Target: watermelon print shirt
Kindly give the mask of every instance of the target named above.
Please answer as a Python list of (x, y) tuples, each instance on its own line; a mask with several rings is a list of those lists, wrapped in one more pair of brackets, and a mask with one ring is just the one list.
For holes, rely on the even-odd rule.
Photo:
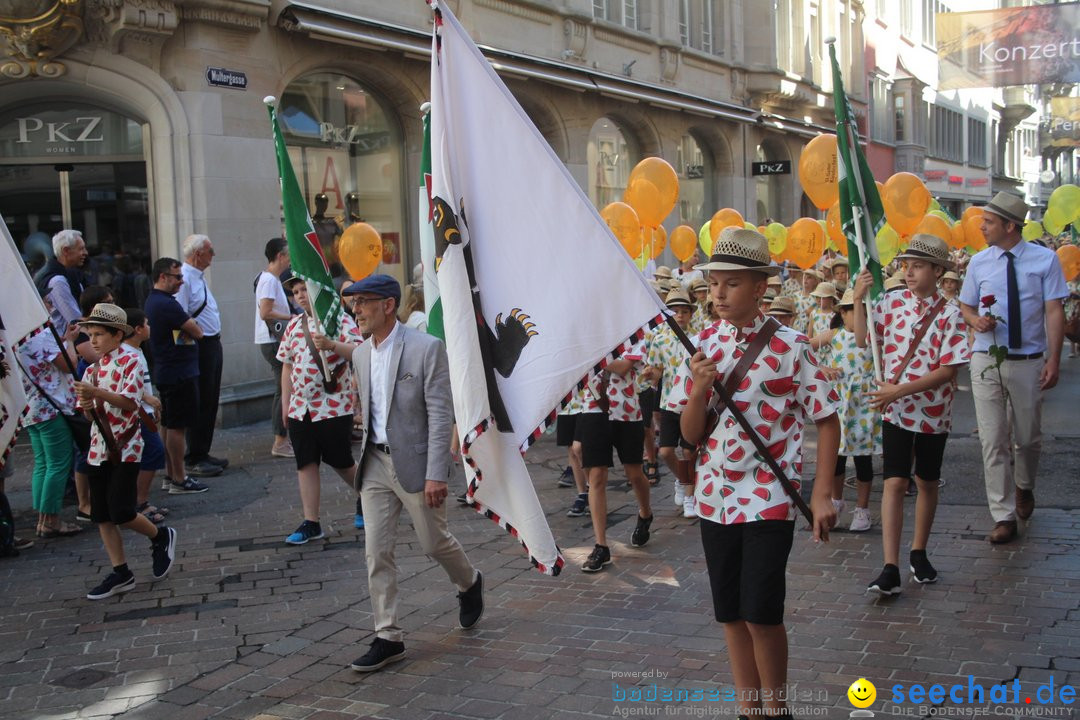
[[(733, 395), (734, 403), (758, 432), (795, 488), (799, 489), (802, 466), (803, 429), (806, 422), (820, 421), (838, 412), (839, 396), (824, 377), (806, 337), (790, 328), (780, 327), (763, 350)], [(793, 520), (797, 512), (780, 482), (757, 454), (751, 441), (742, 431), (729, 410), (725, 410), (712, 434), (706, 439), (697, 459), (696, 507), (700, 518), (726, 525), (765, 520)], [(701, 334), (699, 349), (717, 362), (717, 368), (723, 377), (732, 370), (764, 322), (766, 318), (760, 314), (739, 338), (736, 328), (726, 321), (719, 321)], [(679, 388), (666, 408), (681, 413), (685, 407), (692, 380), (688, 364), (680, 371)]]
[[(671, 391), (676, 382), (676, 375), (683, 366), (687, 365), (690, 357), (686, 350), (670, 327), (665, 324), (656, 328), (650, 343), (646, 363), (651, 366), (659, 367), (663, 373), (659, 382), (660, 393), (658, 406), (662, 409), (667, 406)], [(697, 344), (695, 336), (690, 335), (691, 341)]]
[(40, 331), (29, 336), (16, 350), (20, 361), (31, 378), (21, 374), (23, 387), (28, 401), (28, 410), (23, 419), (23, 425), (30, 426), (51, 420), (58, 416), (57, 410), (38, 390), (29, 380), (32, 379), (55, 403), (69, 412), (73, 412), (77, 404), (71, 375), (60, 370), (54, 363), (60, 356), (60, 349), (49, 331)]
[[(643, 340), (639, 340), (619, 357), (634, 362), (624, 377), (614, 373), (609, 374), (607, 393), (609, 404), (608, 416), (611, 421), (620, 422), (642, 421), (642, 414), (636, 390), (637, 375), (644, 367), (644, 358), (645, 348)], [(603, 412), (598, 399), (602, 395), (603, 385), (603, 374), (596, 374), (590, 381), (587, 387), (585, 412), (590, 413)]]
[[(907, 351), (916, 327), (941, 296), (937, 293), (927, 299), (920, 299), (908, 289), (882, 296), (873, 308), (873, 330), (882, 340), (883, 377), (891, 381)], [(959, 309), (946, 302), (923, 338), (899, 380), (899, 384), (914, 381), (943, 366), (967, 364), (970, 358), (965, 325)], [(955, 390), (954, 383), (946, 383), (933, 389), (901, 398), (888, 406), (883, 414), (883, 419), (908, 431), (932, 434), (949, 433), (951, 426), (951, 406)]]
[[(142, 399), (144, 390), (143, 375), (135, 350), (126, 344), (121, 344), (117, 349), (102, 356), (98, 362), (87, 368), (83, 379), (101, 389), (107, 390), (138, 402)], [(141, 460), (143, 445), (138, 414), (135, 408), (127, 412), (107, 402), (104, 405), (104, 412), (99, 414), (100, 419), (107, 423), (119, 446), (121, 463), (137, 463)], [(91, 424), (91, 443), (87, 459), (89, 465), (97, 467), (108, 461), (107, 444), (96, 422)]]
[[(277, 360), (291, 365), (292, 391), (289, 398), (288, 418), (302, 421), (307, 415), (314, 422), (353, 414), (357, 401), (354, 373), (347, 370), (338, 377), (339, 392), (327, 394), (323, 382), (323, 376), (309, 349), (304, 337), (301, 323), (309, 321), (309, 317), (305, 314), (293, 318), (287, 326), (277, 352)], [(362, 343), (363, 339), (353, 319), (343, 314), (337, 341), (356, 345)], [(326, 353), (325, 360), (331, 370), (346, 360), (331, 351)], [(309, 325), (309, 333), (315, 330)]]

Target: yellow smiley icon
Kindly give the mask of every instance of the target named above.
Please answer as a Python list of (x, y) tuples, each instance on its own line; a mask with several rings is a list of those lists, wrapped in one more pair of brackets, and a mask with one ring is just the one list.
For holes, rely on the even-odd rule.
[(854, 707), (862, 709), (866, 708), (873, 704), (876, 699), (876, 688), (872, 683), (864, 678), (860, 678), (849, 686), (847, 694), (849, 700)]

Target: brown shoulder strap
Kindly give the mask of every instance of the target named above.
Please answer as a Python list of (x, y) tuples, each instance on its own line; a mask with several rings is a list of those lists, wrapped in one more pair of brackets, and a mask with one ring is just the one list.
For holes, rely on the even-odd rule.
[(924, 317), (916, 328), (910, 344), (906, 353), (890, 380), (890, 384), (894, 385), (898, 384), (903, 372), (910, 362), (933, 321), (941, 311), (946, 303), (946, 301), (942, 296)]
[[(729, 396), (733, 396), (746, 375), (765, 347), (780, 327), (780, 323), (772, 317), (768, 317), (735, 366), (724, 381), (724, 386)], [(718, 414), (723, 412), (724, 406), (717, 406)]]
[(301, 318), (300, 322), (302, 334), (312, 357), (316, 363), (323, 383), (324, 389), (328, 393), (336, 393), (339, 389), (339, 380), (348, 366), (348, 361), (346, 360), (336, 366), (330, 373), (331, 380), (326, 380), (326, 373), (322, 355), (315, 345), (308, 328), (308, 318), (306, 315)]

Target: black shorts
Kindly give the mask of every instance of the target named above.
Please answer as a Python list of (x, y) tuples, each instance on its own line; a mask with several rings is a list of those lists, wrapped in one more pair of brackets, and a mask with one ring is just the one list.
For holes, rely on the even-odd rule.
[(136, 480), (140, 470), (140, 462), (114, 464), (106, 462), (99, 466), (88, 466), (88, 481), (91, 504), (91, 519), (96, 523), (110, 523), (122, 525), (136, 518), (137, 488)]
[(645, 422), (651, 424), (653, 414), (659, 410), (659, 394), (655, 388), (650, 388), (642, 391), (638, 395), (640, 408)]
[(787, 561), (793, 543), (794, 521), (768, 520), (725, 525), (707, 520), (700, 520), (701, 534), (710, 583), (716, 621), (724, 623), (740, 620), (761, 625), (778, 625), (783, 623), (786, 587), (785, 578)]
[(175, 383), (158, 385), (162, 403), (162, 415), (161, 426), (170, 429), (186, 429), (195, 426), (198, 421), (199, 393), (198, 386), (198, 376)]
[(355, 464), (351, 451), (351, 439), (353, 416), (349, 415), (312, 422), (309, 415), (302, 420), (288, 419), (288, 433), (294, 452), (297, 469), (322, 462), (336, 469), (347, 469)]
[[(873, 459), (871, 455), (852, 456), (856, 472), (856, 479), (860, 482), (872, 482), (873, 476)], [(838, 455), (834, 476), (838, 477), (846, 475), (847, 461), (847, 456), (843, 455)]]
[(577, 419), (580, 415), (576, 414), (570, 415), (557, 415), (556, 438), (557, 446), (562, 447), (569, 447), (575, 439)]
[(578, 416), (577, 427), (578, 434), (577, 438), (582, 443), (582, 464), (584, 468), (601, 467), (613, 467), (612, 450), (617, 451), (620, 463), (624, 465), (641, 465), (643, 460), (644, 426), (641, 421), (610, 421), (606, 413), (586, 413)]
[(680, 427), (681, 415), (671, 411), (662, 409), (660, 412), (660, 422), (659, 447), (675, 447), (678, 445), (688, 450), (694, 450), (695, 446), (687, 441), (682, 437)]
[(895, 477), (911, 480), (912, 476), (912, 458), (914, 454), (914, 473), (917, 478), (929, 482), (937, 482), (940, 478), (943, 459), (948, 433), (934, 434), (912, 432), (884, 420), (882, 426), (883, 460), (883, 477), (887, 479)]

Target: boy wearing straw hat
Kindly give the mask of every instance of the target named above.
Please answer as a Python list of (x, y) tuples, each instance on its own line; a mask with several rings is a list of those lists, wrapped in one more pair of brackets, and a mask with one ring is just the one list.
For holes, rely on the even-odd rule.
[(95, 306), (89, 316), (78, 324), (88, 336), (92, 347), (100, 359), (86, 370), (83, 380), (74, 384), (80, 407), (92, 420), (90, 449), (87, 456), (92, 520), (96, 522), (113, 570), (86, 597), (91, 600), (99, 600), (132, 590), (136, 579), (127, 564), (120, 528), (130, 529), (151, 540), (152, 579), (160, 580), (170, 572), (175, 555), (176, 531), (168, 527), (157, 527), (137, 510), (137, 480), (143, 448), (138, 405), (143, 396), (144, 382), (137, 355), (122, 340), (133, 331), (123, 310), (112, 304), (102, 303)]
[[(707, 428), (707, 411), (714, 398), (713, 381), (735, 382), (731, 401), (757, 431), (780, 467), (789, 469), (791, 483), (797, 493), (802, 463), (802, 436), (805, 422), (814, 422), (818, 431), (817, 469), (812, 498), (815, 540), (826, 540), (837, 518), (830, 499), (830, 487), (840, 436), (836, 396), (820, 370), (804, 335), (780, 326), (766, 344), (754, 343), (759, 335), (772, 329), (758, 307), (770, 277), (780, 270), (770, 260), (766, 238), (753, 230), (728, 228), (721, 233), (709, 261), (699, 268), (708, 273), (711, 295), (722, 318), (699, 336), (699, 351), (681, 368), (677, 384), (681, 392), (669, 405), (681, 412), (681, 429), (687, 440), (701, 445), (697, 463), (697, 507), (716, 620), (723, 623), (741, 714), (789, 717), (783, 699), (787, 676), (787, 638), (784, 624), (785, 573), (795, 527), (796, 506), (727, 407), (722, 408), (714, 428)], [(761, 351), (748, 367), (739, 358), (759, 347)], [(741, 381), (730, 378), (741, 363), (746, 369)]]
[(801, 292), (795, 296), (796, 310), (792, 326), (796, 330), (804, 334), (808, 332), (811, 311), (817, 306), (817, 300), (813, 294), (823, 277), (820, 271), (812, 268), (803, 271)]
[(793, 298), (786, 296), (781, 296), (772, 302), (769, 309), (765, 314), (775, 319), (786, 327), (790, 327), (795, 313), (795, 302)]
[[(896, 258), (905, 262), (906, 290), (882, 296), (874, 306), (871, 329), (881, 340), (884, 380), (871, 395), (873, 407), (883, 413), (882, 434), (884, 488), (882, 502), (883, 570), (866, 589), (886, 596), (900, 593), (899, 549), (903, 520), (903, 496), (912, 477), (912, 460), (914, 455), (914, 478), (918, 486), (914, 532), (909, 559), (913, 581), (920, 583), (936, 583), (937, 572), (928, 560), (926, 549), (937, 505), (942, 459), (951, 424), (951, 410), (958, 368), (970, 360), (964, 323), (959, 309), (947, 303), (937, 289), (939, 279), (952, 265), (947, 245), (938, 237), (921, 233), (913, 236), (907, 250)], [(855, 280), (855, 337), (860, 349), (868, 345), (865, 297), (873, 280), (865, 269)]]

